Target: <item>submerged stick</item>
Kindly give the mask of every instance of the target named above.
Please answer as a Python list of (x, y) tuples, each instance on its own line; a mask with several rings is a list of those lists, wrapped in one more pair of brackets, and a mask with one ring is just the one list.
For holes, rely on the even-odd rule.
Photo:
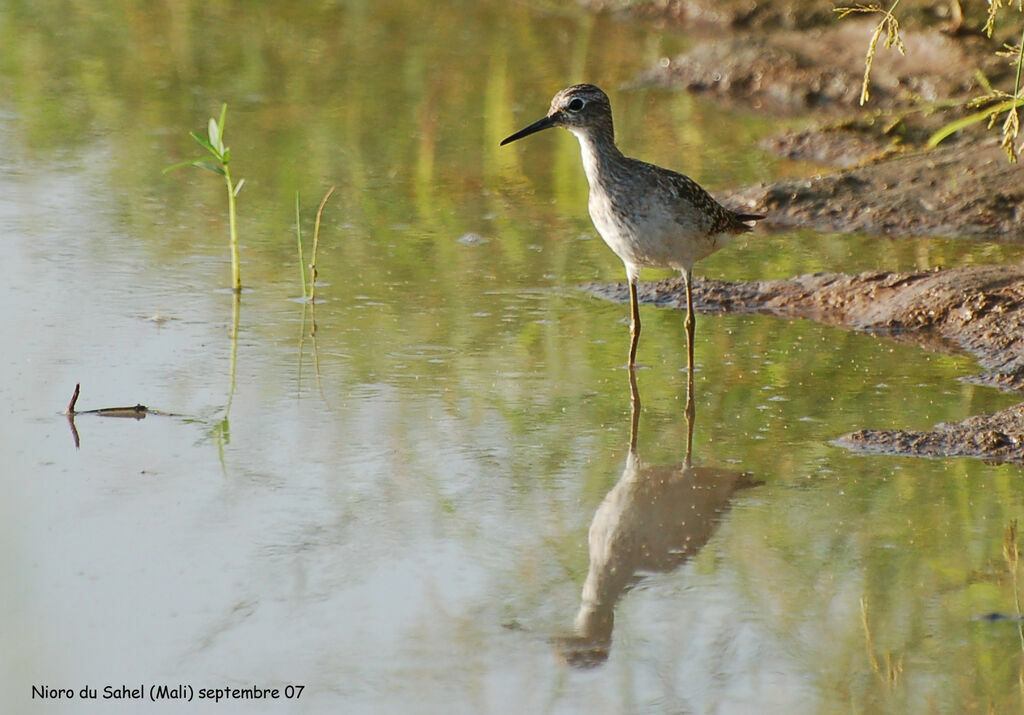
[(65, 411), (65, 415), (73, 416), (75, 413), (75, 405), (79, 396), (80, 392), (80, 383), (76, 383), (72, 397)]
[[(75, 449), (80, 449), (80, 437), (75, 422), (75, 416), (82, 414), (94, 414), (99, 416), (116, 417), (130, 417), (136, 419), (143, 419), (152, 412), (145, 406), (140, 404), (130, 407), (123, 407), (105, 408), (76, 412), (75, 407), (80, 394), (80, 383), (76, 383), (71, 399), (64, 413), (67, 419), (72, 433)], [(154, 413), (158, 414), (168, 414), (166, 413)]]
[(80, 393), (80, 383), (76, 383), (73, 394), (64, 414), (71, 418), (79, 415), (90, 414), (109, 417), (143, 419), (148, 415), (177, 416), (172, 413), (153, 410), (140, 403), (130, 406), (123, 406), (103, 408), (80, 411), (74, 410)]
[(141, 404), (137, 404), (133, 406), (121, 407), (104, 408), (86, 411), (77, 414), (95, 414), (101, 416), (124, 418), (144, 419), (150, 411), (147, 407)]

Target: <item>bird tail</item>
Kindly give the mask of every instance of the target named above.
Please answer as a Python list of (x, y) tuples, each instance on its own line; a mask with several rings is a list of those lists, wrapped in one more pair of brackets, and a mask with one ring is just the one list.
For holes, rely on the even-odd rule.
[(738, 234), (751, 231), (753, 227), (752, 222), (761, 220), (766, 217), (759, 214), (755, 214), (732, 212), (732, 218), (731, 231)]

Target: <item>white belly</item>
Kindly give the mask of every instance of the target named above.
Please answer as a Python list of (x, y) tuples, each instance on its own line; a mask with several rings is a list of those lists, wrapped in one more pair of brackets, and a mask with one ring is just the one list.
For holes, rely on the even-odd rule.
[(591, 191), (589, 210), (594, 225), (605, 242), (626, 265), (628, 272), (644, 267), (670, 268), (684, 271), (692, 269), (694, 263), (721, 248), (730, 239), (728, 234), (709, 234), (698, 225), (688, 225), (666, 211), (660, 210), (657, 202), (640, 198), (625, 210), (613, 206), (604, 193)]

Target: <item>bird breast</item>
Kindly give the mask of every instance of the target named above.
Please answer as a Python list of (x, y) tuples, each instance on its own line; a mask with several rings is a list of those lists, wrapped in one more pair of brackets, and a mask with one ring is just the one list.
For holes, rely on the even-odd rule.
[(690, 270), (695, 262), (718, 250), (727, 242), (729, 235), (714, 231), (714, 209), (718, 205), (700, 187), (686, 177), (622, 155), (615, 146), (611, 136), (592, 130), (572, 128), (580, 143), (584, 169), (590, 187), (589, 212), (595, 226), (605, 242), (625, 264), (630, 279), (635, 280), (641, 266)]
[(722, 234), (709, 234), (699, 212), (690, 210), (677, 196), (663, 196), (656, 186), (638, 186), (632, 190), (610, 192), (599, 183), (590, 185), (589, 212), (596, 229), (608, 246), (627, 266), (671, 268), (681, 270), (692, 269), (693, 263), (718, 250), (729, 237)]

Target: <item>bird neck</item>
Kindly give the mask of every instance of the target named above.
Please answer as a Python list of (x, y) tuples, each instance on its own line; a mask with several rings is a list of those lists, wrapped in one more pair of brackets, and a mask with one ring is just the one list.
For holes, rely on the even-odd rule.
[(612, 126), (570, 128), (580, 143), (582, 158), (585, 172), (592, 190), (600, 184), (602, 177), (610, 177), (616, 174), (615, 167), (625, 158), (615, 144)]

